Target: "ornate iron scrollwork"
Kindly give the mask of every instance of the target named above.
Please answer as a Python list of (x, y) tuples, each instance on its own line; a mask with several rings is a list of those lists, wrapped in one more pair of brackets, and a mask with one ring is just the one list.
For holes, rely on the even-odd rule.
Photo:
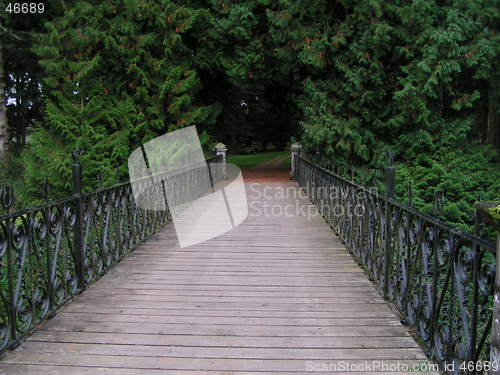
[(14, 196), (13, 187), (11, 186), (0, 186), (0, 203), (3, 209), (8, 213), (10, 210), (13, 204), (14, 200)]
[[(492, 319), (493, 285), (495, 274), (495, 245), (454, 228), (439, 220), (428, 216), (411, 207), (413, 193), (410, 184), (408, 190), (408, 206), (393, 200), (388, 201), (376, 191), (365, 188), (336, 174), (326, 172), (300, 156), (297, 161), (298, 172), (296, 180), (302, 187), (308, 187), (315, 183), (315, 189), (326, 189), (354, 193), (343, 194), (325, 204), (308, 191), (309, 196), (342, 240), (350, 247), (370, 273), (371, 277), (389, 292), (388, 296), (403, 316), (405, 320), (417, 333), (421, 341), (436, 360), (449, 363), (475, 363), (481, 359), (489, 360), (489, 336)], [(365, 216), (349, 215), (347, 210), (337, 210), (333, 216), (331, 206), (340, 205), (344, 207), (354, 204), (365, 206)], [(438, 216), (442, 214), (444, 205), (443, 193), (435, 192), (435, 211)], [(386, 257), (384, 244), (389, 241), (392, 255)], [(394, 156), (390, 150), (385, 150), (391, 166)], [(390, 263), (385, 267), (384, 263), (387, 258)]]
[[(0, 353), (8, 349), (10, 345), (26, 336), (54, 311), (79, 291), (75, 251), (75, 227), (80, 221), (76, 211), (79, 195), (54, 202), (50, 202), (36, 208), (6, 215), (0, 217)], [(148, 238), (172, 218), (168, 210), (146, 210), (137, 207), (129, 182), (82, 195), (83, 205), (82, 222), (84, 255), (83, 259), (84, 281), (87, 285), (120, 260), (138, 244)], [(150, 187), (154, 193), (150, 197), (161, 197), (164, 188), (177, 189), (179, 202), (187, 204), (200, 196), (211, 187), (211, 182), (197, 168), (163, 176), (165, 184)], [(0, 203), (7, 212), (12, 206), (13, 192), (12, 187), (0, 187)], [(221, 155), (207, 160), (208, 165), (212, 165), (213, 183), (222, 180)], [(80, 163), (81, 150), (72, 150), (73, 163)]]

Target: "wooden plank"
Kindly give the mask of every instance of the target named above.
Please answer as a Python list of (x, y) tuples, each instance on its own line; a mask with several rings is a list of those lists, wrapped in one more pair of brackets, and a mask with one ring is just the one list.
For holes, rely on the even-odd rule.
[[(266, 311), (270, 314), (279, 313), (285, 311), (291, 311), (305, 315), (309, 313), (323, 312), (326, 313), (333, 313), (337, 311), (346, 312), (356, 311), (363, 312), (364, 310), (366, 316), (372, 316), (369, 314), (376, 314), (378, 309), (384, 312), (389, 311), (385, 303), (371, 304), (369, 305), (360, 303), (354, 304), (332, 304), (328, 305), (304, 304), (261, 304), (257, 305), (240, 303), (236, 304), (209, 303), (198, 303), (195, 301), (188, 303), (153, 303), (143, 308), (145, 310), (162, 310), (167, 311), (171, 309), (176, 310), (195, 311), (197, 310), (206, 312), (211, 311), (231, 311), (235, 312), (242, 311)], [(80, 303), (74, 307), (73, 312), (76, 309), (82, 309), (82, 311), (90, 312), (94, 311), (97, 312), (101, 311), (100, 305), (106, 302), (100, 301), (86, 308), (90, 304), (84, 303)], [(119, 312), (130, 308), (130, 302), (126, 301), (112, 303), (116, 311)]]
[(301, 311), (279, 310), (247, 310), (243, 311), (239, 309), (230, 310), (226, 308), (212, 309), (197, 309), (195, 310), (185, 307), (178, 309), (161, 309), (153, 307), (132, 308), (130, 307), (113, 307), (105, 306), (97, 308), (88, 304), (81, 304), (73, 303), (65, 309), (64, 313), (70, 314), (75, 312), (80, 313), (99, 314), (104, 313), (111, 314), (115, 316), (128, 315), (172, 316), (192, 316), (215, 317), (280, 317), (290, 319), (296, 317), (307, 319), (315, 319), (328, 318), (337, 319), (353, 317), (362, 321), (370, 322), (370, 319), (385, 318), (394, 318), (394, 314), (388, 309), (380, 309), (369, 311), (365, 308), (355, 309), (336, 309), (333, 311)]
[(268, 348), (288, 348), (321, 349), (328, 348), (332, 349), (341, 348), (365, 349), (370, 348), (374, 349), (393, 348), (415, 348), (415, 341), (410, 337), (372, 337), (369, 342), (363, 337), (346, 336), (340, 340), (322, 336), (314, 337), (267, 337), (261, 336), (250, 339), (241, 336), (213, 335), (176, 335), (172, 334), (166, 335), (147, 334), (117, 333), (103, 335), (99, 332), (72, 332), (70, 336), (65, 332), (41, 330), (27, 342), (65, 343), (130, 345), (181, 346), (208, 347), (216, 346), (225, 347)]
[(313, 348), (297, 348), (269, 347), (265, 348), (255, 347), (236, 347), (210, 346), (201, 351), (195, 346), (182, 346), (172, 345), (166, 350), (164, 346), (152, 345), (144, 345), (110, 344), (103, 346), (98, 346), (91, 344), (74, 343), (70, 345), (66, 343), (53, 343), (49, 346), (42, 342), (26, 342), (18, 353), (25, 351), (30, 353), (63, 355), (68, 354), (91, 355), (153, 357), (176, 358), (217, 358), (277, 360), (292, 360), (296, 358), (310, 358), (310, 360), (390, 360), (402, 355), (408, 360), (420, 360), (424, 359), (423, 355), (409, 348), (386, 348), (382, 350), (378, 348), (334, 348)]
[[(205, 296), (199, 295), (194, 298), (191, 296), (175, 296), (141, 295), (140, 296), (123, 294), (115, 294), (111, 293), (107, 294), (102, 293), (85, 296), (80, 302), (99, 302), (100, 299), (103, 303), (111, 303), (123, 301), (123, 297), (127, 298), (127, 302), (142, 302), (146, 303), (153, 302), (160, 304), (165, 303), (167, 308), (172, 303), (176, 303), (180, 302), (184, 304), (194, 303), (214, 304), (238, 304), (244, 299), (245, 304), (256, 306), (260, 305), (264, 306), (273, 305), (278, 307), (284, 305), (287, 307), (296, 305), (311, 304), (318, 306), (325, 305), (334, 307), (339, 304), (370, 304), (385, 303), (382, 297), (369, 294), (363, 295), (355, 295), (356, 298), (350, 297), (329, 296), (325, 297), (280, 297), (236, 296), (226, 296), (222, 295), (216, 296)], [(294, 298), (293, 304), (289, 299)]]
[[(168, 225), (139, 247), (82, 294), (77, 296), (17, 349), (6, 354), (0, 363), (0, 374), (142, 374), (147, 373), (176, 374), (310, 374), (312, 366), (327, 366), (350, 362), (344, 373), (401, 373), (390, 369), (365, 371), (360, 369), (377, 361), (387, 366), (406, 364), (424, 366), (428, 363), (423, 353), (326, 223), (319, 216), (307, 217), (307, 209), (291, 217), (284, 215), (273, 217), (249, 215), (244, 223), (230, 232), (208, 241), (184, 249), (180, 248), (172, 225)], [(274, 194), (264, 202), (271, 206), (284, 208), (291, 205), (310, 207), (310, 202), (300, 194), (298, 186), (292, 183), (280, 185), (254, 185), (248, 190), (249, 204), (258, 200), (256, 191), (272, 193), (284, 189), (290, 195), (282, 198)]]
[(345, 336), (340, 340), (325, 336), (311, 337), (297, 337), (293, 336), (281, 337), (254, 337), (250, 340), (241, 336), (215, 335), (177, 335), (171, 334), (167, 335), (127, 333), (116, 333), (104, 335), (98, 332), (75, 332), (71, 333), (45, 330), (41, 330), (26, 342), (69, 343), (132, 345), (136, 346), (145, 345), (163, 346), (168, 347), (173, 346), (216, 347), (276, 348), (301, 348), (305, 349), (344, 348), (364, 349), (369, 348), (375, 349), (392, 348), (407, 348), (412, 349), (416, 346), (414, 341), (410, 336), (398, 337), (372, 337), (369, 342), (362, 337)]
[(396, 326), (387, 321), (377, 325), (343, 326), (338, 325), (332, 326), (296, 326), (292, 328), (288, 326), (251, 326), (240, 324), (225, 325), (201, 324), (174, 324), (170, 325), (162, 323), (129, 323), (103, 322), (93, 322), (89, 324), (82, 322), (70, 322), (55, 320), (45, 324), (42, 329), (63, 332), (99, 332), (104, 334), (109, 333), (133, 333), (167, 335), (172, 334), (201, 335), (222, 335), (253, 337), (286, 337), (290, 336), (299, 337), (305, 337), (326, 336), (334, 338), (359, 336), (364, 337), (405, 337), (408, 333), (400, 326)]
[[(100, 322), (109, 322), (111, 317), (114, 323), (119, 323), (180, 324), (203, 325), (201, 324), (220, 325), (232, 325), (269, 326), (323, 326), (327, 325), (350, 326), (372, 325), (377, 322), (376, 318), (372, 318), (368, 323), (365, 319), (353, 318), (333, 318), (329, 317), (323, 318), (283, 317), (280, 316), (276, 317), (263, 316), (259, 317), (235, 316), (210, 316), (209, 322), (206, 315), (191, 316), (187, 315), (159, 315), (131, 314), (127, 315), (121, 314), (89, 313), (79, 313), (67, 313), (60, 317), (59, 322), (70, 322), (74, 321), (87, 323)], [(399, 325), (399, 321), (396, 319), (388, 322), (392, 325)], [(386, 316), (379, 318), (382, 324), (387, 324)]]
[[(24, 370), (19, 370), (19, 366), (13, 365), (6, 365), (2, 368), (9, 374), (33, 375), (48, 374), (60, 374), (75, 375), (88, 374), (92, 375), (96, 374), (103, 375), (143, 375), (145, 374), (143, 369), (91, 367), (75, 366), (41, 365), (34, 365), (28, 364), (22, 366)], [(176, 369), (172, 370), (149, 368), (146, 374), (177, 375), (256, 375), (256, 372), (236, 371), (225, 371), (189, 370), (185, 371)], [(375, 371), (369, 373), (372, 375), (401, 375), (401, 372), (381, 372)], [(289, 371), (288, 374), (301, 375), (310, 375), (311, 371)], [(258, 374), (263, 375), (274, 375), (279, 374), (281, 372), (259, 371)], [(349, 371), (341, 373), (348, 375), (351, 374), (359, 374), (358, 370), (354, 372)], [(411, 371), (410, 375), (416, 373)]]
[[(287, 374), (299, 371), (306, 372), (308, 362), (330, 364), (337, 367), (348, 362), (350, 367), (361, 368), (379, 363), (383, 361), (357, 360), (309, 360), (305, 361), (301, 359), (236, 359), (227, 357), (221, 358), (198, 358), (194, 359), (189, 357), (147, 357), (124, 355), (98, 355), (58, 354), (56, 356), (52, 353), (34, 353), (30, 355), (37, 364), (44, 365), (52, 365), (57, 364), (63, 366), (75, 364), (86, 367), (97, 368), (118, 368), (141, 369), (146, 372), (152, 369), (194, 371), (212, 371), (231, 372), (238, 371), (255, 372), (259, 373), (263, 371), (274, 372), (279, 372)], [(404, 364), (411, 366), (425, 363), (425, 359), (391, 360), (383, 360), (385, 366), (400, 366)], [(11, 364), (27, 364), (26, 358), (19, 351), (11, 355)]]

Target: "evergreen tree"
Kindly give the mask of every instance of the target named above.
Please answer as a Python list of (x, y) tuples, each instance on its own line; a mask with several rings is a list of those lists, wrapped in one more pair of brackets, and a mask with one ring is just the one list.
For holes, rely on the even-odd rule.
[(47, 176), (56, 193), (60, 195), (67, 194), (70, 182), (70, 149), (82, 148), (86, 189), (95, 188), (99, 176), (107, 185), (116, 181), (116, 170), (123, 176), (127, 174), (126, 161), (131, 151), (141, 144), (169, 131), (203, 121), (209, 117), (211, 108), (193, 105), (193, 96), (199, 88), (197, 72), (189, 67), (193, 52), (183, 43), (183, 36), (196, 22), (198, 12), (189, 8), (177, 6), (170, 1), (109, 0), (105, 1), (82, 1), (69, 5), (62, 16), (47, 24), (47, 33), (37, 35), (38, 44), (34, 49), (45, 72), (46, 100), (45, 123), (33, 132), (32, 143), (25, 154), (27, 186), (40, 187), (41, 179)]
[[(494, 180), (470, 172), (472, 167), (487, 169), (496, 154), (483, 143), (498, 145), (498, 88), (500, 84), (498, 27), (500, 16), (494, 0), (445, 0), (440, 2), (371, 0), (365, 2), (341, 0), (272, 1), (268, 0), (106, 0), (102, 2), (88, 0), (66, 6), (37, 38), (36, 53), (44, 70), (45, 113), (25, 155), (27, 185), (37, 191), (45, 174), (61, 196), (69, 190), (69, 150), (82, 147), (88, 188), (95, 187), (96, 176), (102, 173), (105, 184), (114, 182), (116, 169), (126, 175), (126, 159), (132, 150), (160, 134), (195, 123), (230, 146), (231, 152), (282, 144), (297, 131), (293, 126), (301, 120), (303, 134), (302, 141), (308, 152), (322, 151), (326, 163), (348, 166), (380, 167), (385, 165), (384, 150), (389, 147), (395, 150), (403, 175), (418, 177), (422, 200), (432, 196), (434, 189), (447, 189), (449, 196), (468, 203), (480, 191), (494, 190)], [(449, 217), (464, 222), (462, 207), (448, 211)], [(460, 169), (474, 180), (460, 188)], [(454, 182), (443, 186), (437, 176)], [(482, 188), (475, 179), (488, 180)]]
[[(485, 0), (480, 2), (450, 1), (437, 4), (426, 2), (392, 2), (377, 0), (362, 3), (347, 1), (330, 2), (318, 0), (298, 3), (282, 0), (274, 11), (269, 11), (272, 35), (281, 48), (277, 53), (281, 68), (293, 74), (302, 84), (302, 93), (299, 102), (304, 114), (304, 144), (310, 151), (321, 149), (328, 158), (343, 161), (344, 165), (359, 165), (380, 166), (383, 159), (383, 150), (389, 146), (397, 149), (400, 155), (409, 160), (420, 154), (425, 156), (442, 146), (450, 147), (462, 136), (469, 135), (472, 124), (472, 111), (479, 102), (485, 77), (491, 77), (498, 60), (498, 35), (493, 20), (498, 21), (498, 10)], [(490, 101), (498, 101), (493, 94)], [(498, 103), (492, 112), (498, 112)], [(498, 84), (493, 80), (492, 87)]]
[(296, 131), (297, 113), (293, 99), (296, 91), (288, 86), (292, 81), (286, 73), (282, 74), (275, 52), (278, 47), (269, 30), (268, 13), (271, 2), (266, 0), (241, 1), (209, 1), (207, 5), (189, 3), (193, 6), (204, 7), (203, 22), (193, 29), (191, 43), (195, 52), (194, 63), (201, 79), (202, 87), (200, 98), (203, 104), (217, 103), (220, 112), (213, 126), (208, 129), (210, 133), (229, 145), (230, 152), (247, 151), (258, 148), (264, 149), (272, 145), (277, 146), (285, 144)]
[(444, 214), (446, 220), (464, 226), (480, 192), (490, 199), (498, 191), (497, 174), (491, 167), (495, 152), (479, 145), (482, 141), (496, 145), (498, 122), (498, 80), (499, 40), (498, 32), (499, 10), (488, 0), (473, 2), (450, 0), (437, 3), (422, 1), (413, 2), (374, 0), (366, 2), (312, 0), (299, 3), (283, 0), (269, 12), (271, 34), (280, 48), (277, 52), (280, 68), (302, 83), (298, 103), (303, 113), (303, 143), (307, 152), (321, 151), (326, 165), (346, 168), (352, 166), (383, 167), (385, 163), (384, 150), (389, 147), (396, 151), (397, 160), (401, 165), (401, 178), (398, 191), (402, 198), (410, 176), (416, 180), (414, 188), (420, 196), (413, 202), (431, 215), (434, 190), (443, 190), (448, 198)]
[[(59, 14), (60, 10), (56, 1), (40, 3), (34, 3), (27, 8), (27, 12), (22, 11), (22, 4), (18, 3), (19, 9), (17, 13), (15, 3), (6, 3), (0, 14), (0, 68), (0, 84), (4, 85), (1, 104), (0, 127), (9, 134), (2, 138), (11, 153), (17, 155), (17, 153), (26, 143), (28, 128), (41, 119), (42, 107), (42, 96), (40, 88), (42, 71), (38, 64), (34, 63), (37, 59), (31, 50), (33, 43), (33, 32), (38, 31), (43, 28), (43, 24)], [(8, 158), (7, 153), (3, 157)]]

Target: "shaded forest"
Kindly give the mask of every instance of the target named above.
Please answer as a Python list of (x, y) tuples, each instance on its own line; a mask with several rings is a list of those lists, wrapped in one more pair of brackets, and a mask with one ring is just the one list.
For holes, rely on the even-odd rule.
[(446, 195), (443, 218), (467, 230), (475, 200), (497, 200), (500, 188), (499, 130), (500, 54), (500, 13), (498, 0), (398, 0), (394, 1), (264, 0), (127, 0), (71, 1), (44, 1), (44, 12), (7, 11), (6, 4), (0, 10), (0, 157), (5, 181), (22, 174), (16, 188), (19, 201), (28, 204), (40, 202), (44, 182), (48, 180), (52, 199), (69, 194), (71, 178), (71, 150), (81, 147), (87, 189), (94, 189), (100, 184), (109, 185), (127, 178), (126, 159), (135, 148), (161, 134), (195, 124), (207, 151), (218, 141), (226, 143), (233, 154), (284, 148), (292, 141), (300, 141), (309, 154), (320, 150), (325, 167), (347, 171), (353, 166), (365, 170), (370, 179), (386, 164), (385, 149), (395, 152), (399, 198), (405, 202), (407, 182), (412, 181), (415, 206), (432, 214), (434, 193), (437, 189)]

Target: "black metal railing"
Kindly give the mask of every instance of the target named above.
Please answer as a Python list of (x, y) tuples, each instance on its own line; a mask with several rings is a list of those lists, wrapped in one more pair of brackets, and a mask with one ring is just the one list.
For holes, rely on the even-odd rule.
[[(79, 164), (73, 164), (74, 194), (68, 198), (45, 204), (38, 207), (0, 216), (0, 353), (15, 346), (28, 334), (73, 296), (83, 290), (139, 244), (148, 238), (172, 218), (169, 210), (142, 209), (133, 196), (131, 183), (125, 183), (83, 194), (81, 190), (81, 172)], [(157, 199), (165, 189), (176, 192), (174, 201), (169, 204), (180, 210), (209, 189), (213, 183), (223, 179), (221, 155), (207, 160), (211, 174), (206, 173), (206, 164), (167, 173), (157, 180), (164, 183), (151, 185), (149, 189), (157, 189), (156, 194), (144, 194), (149, 199)], [(4, 189), (7, 195), (11, 196), (11, 189)], [(11, 202), (7, 197), (4, 201)]]
[(493, 244), (460, 230), (393, 199), (392, 186), (386, 186), (386, 195), (379, 194), (376, 188), (367, 188), (324, 169), (298, 156), (295, 167), (296, 179), (331, 226), (352, 251), (383, 291), (385, 297), (395, 305), (403, 317), (403, 322), (409, 324), (427, 349), (431, 358), (454, 369), (454, 373), (476, 373), (477, 364), (489, 360), (493, 297), (493, 283), (495, 276), (495, 248)]

